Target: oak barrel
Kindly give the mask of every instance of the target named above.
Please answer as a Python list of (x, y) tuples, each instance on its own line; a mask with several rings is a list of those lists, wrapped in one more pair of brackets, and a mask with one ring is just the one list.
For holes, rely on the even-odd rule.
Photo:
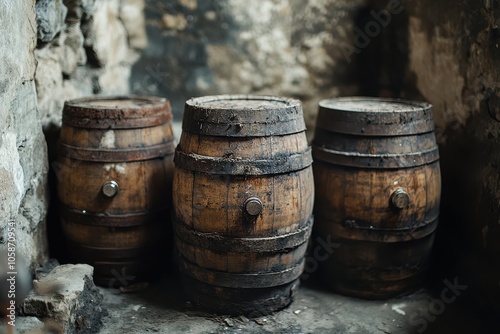
[(175, 153), (175, 168), (173, 185), (174, 227), (179, 257), (179, 265), (187, 292), (198, 307), (214, 312), (260, 316), (285, 307), (291, 302), (304, 266), (304, 255), (312, 227), (312, 214), (314, 195), (311, 151), (306, 139), (302, 107), (299, 100), (269, 96), (230, 95), (196, 97), (187, 101), (183, 117), (182, 134)]
[(432, 105), (421, 102), (365, 97), (345, 97), (320, 101), (317, 122), (313, 143), (315, 190), (315, 238), (331, 238), (331, 242), (338, 246), (325, 261), (319, 263), (322, 277), (329, 286), (344, 294), (373, 299), (383, 299), (410, 292), (420, 285), (429, 263), (434, 236), (438, 221), (441, 187), (438, 147), (435, 140)]
[(174, 139), (170, 122), (172, 116), (169, 102), (165, 98), (130, 96), (96, 96), (68, 101), (64, 104), (62, 125), (58, 146), (57, 191), (60, 204), (60, 219), (71, 262), (87, 263), (94, 266), (94, 279), (96, 284), (108, 286), (125, 286), (135, 282), (151, 279), (163, 267), (168, 256), (168, 247), (173, 169)]

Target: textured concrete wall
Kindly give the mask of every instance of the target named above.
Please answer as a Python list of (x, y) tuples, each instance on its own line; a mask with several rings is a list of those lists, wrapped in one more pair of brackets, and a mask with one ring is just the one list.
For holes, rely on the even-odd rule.
[(7, 240), (7, 222), (16, 222), (17, 250), (34, 265), (45, 261), (47, 257), (46, 232), (45, 216), (48, 204), (47, 187), (47, 174), (48, 168), (46, 147), (39, 115), (36, 104), (34, 49), (36, 45), (36, 22), (34, 1), (1, 1), (0, 7), (0, 151), (0, 246), (5, 248)]
[(180, 120), (185, 100), (191, 97), (213, 94), (240, 93), (271, 94), (299, 98), (303, 101), (308, 128), (312, 130), (319, 100), (326, 97), (356, 93), (355, 61), (346, 58), (340, 44), (345, 43), (353, 44), (353, 18), (365, 1), (329, 0), (265, 0), (259, 1), (215, 0), (207, 1), (185, 0), (168, 1), (164, 0), (147, 0), (146, 5), (147, 28), (150, 44), (132, 70), (132, 90), (137, 93), (165, 96), (172, 101), (175, 119)]
[[(400, 15), (400, 19), (390, 24), (380, 40), (367, 48), (366, 53), (360, 55), (366, 65), (370, 58), (377, 69), (376, 76), (366, 77), (360, 84), (362, 93), (378, 95), (384, 94), (428, 101), (434, 105), (438, 142), (440, 147), (443, 187), (440, 225), (436, 242), (436, 268), (454, 270), (472, 287), (470, 291), (482, 304), (499, 309), (497, 301), (500, 295), (500, 80), (500, 0), (469, 1), (427, 1), (402, 1), (404, 10)], [(379, 9), (386, 5), (387, 1), (374, 1), (372, 5)]]
[(500, 51), (499, 47), (500, 1), (457, 2), (453, 1), (434, 2), (424, 1), (409, 6), (409, 73), (418, 93), (435, 106), (443, 178), (442, 223), (438, 245), (445, 263), (455, 263), (457, 272), (474, 288), (473, 292), (480, 302), (499, 309), (497, 301), (500, 296), (500, 119)]
[[(497, 303), (500, 296), (500, 105), (500, 2), (486, 0), (473, 2), (467, 1), (420, 2), (412, 5), (409, 23), (409, 42), (410, 48), (409, 67), (416, 87), (423, 97), (435, 105), (441, 147), (443, 182), (443, 197), (442, 208), (444, 221), (441, 233), (443, 241), (458, 241), (440, 244), (446, 248), (451, 248), (455, 252), (448, 255), (456, 258), (459, 272), (466, 277), (481, 301), (500, 310)], [(446, 238), (457, 235), (456, 239)]]

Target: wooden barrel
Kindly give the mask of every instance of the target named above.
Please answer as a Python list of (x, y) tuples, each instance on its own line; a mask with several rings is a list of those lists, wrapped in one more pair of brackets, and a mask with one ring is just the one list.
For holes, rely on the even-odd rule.
[(434, 235), (438, 221), (441, 185), (438, 148), (435, 140), (432, 108), (430, 104), (410, 101), (364, 97), (347, 97), (320, 101), (313, 146), (315, 189), (315, 238), (329, 239), (338, 246), (328, 259), (319, 263), (322, 277), (331, 287), (344, 294), (373, 299), (382, 299), (410, 292), (421, 284), (423, 276), (429, 264)]
[(179, 265), (184, 277), (184, 284), (190, 297), (200, 307), (215, 312), (260, 316), (287, 306), (291, 302), (304, 266), (304, 255), (312, 227), (312, 214), (314, 191), (311, 153), (306, 138), (302, 107), (299, 100), (276, 97), (237, 95), (221, 95), (190, 99), (186, 102), (183, 120), (183, 131), (175, 153), (175, 168), (173, 185), (174, 227), (179, 255)]
[(64, 105), (62, 126), (58, 146), (57, 189), (60, 206), (60, 217), (63, 233), (67, 241), (70, 261), (86, 263), (94, 266), (94, 279), (97, 284), (109, 286), (125, 286), (134, 282), (148, 279), (163, 266), (168, 253), (168, 229), (170, 224), (171, 190), (173, 171), (173, 155), (175, 147), (170, 121), (172, 117), (169, 102), (164, 98), (131, 96), (115, 96), (111, 97), (91, 97), (68, 101)]

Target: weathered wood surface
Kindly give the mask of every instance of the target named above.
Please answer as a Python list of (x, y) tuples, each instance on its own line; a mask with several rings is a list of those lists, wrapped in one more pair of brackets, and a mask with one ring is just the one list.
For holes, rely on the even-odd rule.
[(326, 283), (342, 293), (369, 298), (385, 298), (408, 292), (419, 286), (429, 264), (435, 230), (437, 226), (441, 189), (438, 149), (433, 132), (431, 106), (425, 103), (371, 98), (341, 98), (321, 101), (313, 148), (315, 188), (315, 235), (324, 238), (331, 237), (339, 246), (327, 260), (320, 263), (322, 275)]
[(288, 305), (291, 300), (291, 290), (303, 270), (305, 250), (312, 227), (312, 214), (314, 195), (311, 153), (307, 143), (301, 105), (297, 100), (279, 98), (235, 95), (197, 98), (187, 101), (183, 121), (183, 132), (175, 153), (174, 192), (173, 196), (176, 237), (181, 271), (186, 275), (191, 297), (202, 307), (221, 312), (250, 314), (254, 311), (268, 313)]
[[(73, 261), (89, 263), (95, 267), (94, 277), (97, 284), (103, 285), (114, 284), (123, 285), (152, 277), (155, 268), (162, 267), (158, 263), (168, 257), (169, 230), (173, 168), (174, 139), (169, 121), (172, 117), (168, 100), (152, 97), (119, 96), (115, 97), (95, 97), (69, 101), (65, 104), (58, 151), (59, 177), (57, 187), (62, 228)], [(111, 181), (115, 182), (118, 188), (111, 187), (107, 196), (104, 187)], [(128, 281), (120, 282), (124, 272)]]

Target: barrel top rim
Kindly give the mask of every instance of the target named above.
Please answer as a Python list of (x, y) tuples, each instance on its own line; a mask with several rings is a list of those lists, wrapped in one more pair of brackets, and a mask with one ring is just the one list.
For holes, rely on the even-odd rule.
[[(73, 99), (65, 101), (65, 108), (85, 108), (99, 110), (103, 111), (108, 110), (113, 111), (122, 109), (131, 110), (139, 110), (147, 108), (166, 107), (170, 111), (169, 99), (163, 97), (126, 94), (128, 95), (97, 95)], [(98, 102), (111, 102), (114, 101), (139, 101), (143, 102), (142, 104), (121, 106), (117, 105), (116, 106), (110, 105), (99, 105)]]
[(219, 111), (251, 110), (258, 111), (263, 111), (268, 110), (273, 107), (269, 105), (267, 106), (263, 105), (259, 107), (254, 105), (253, 106), (243, 107), (240, 105), (229, 108), (223, 105), (219, 106), (213, 104), (213, 102), (242, 101), (246, 101), (279, 102), (275, 105), (275, 109), (292, 108), (301, 107), (301, 101), (293, 98), (269, 95), (236, 94), (225, 94), (221, 95), (213, 95), (198, 97), (193, 97), (186, 101), (186, 106), (193, 108), (198, 108), (203, 109), (207, 108)]
[[(365, 97), (367, 96), (348, 96), (344, 97), (324, 99), (319, 102), (320, 109), (328, 110), (332, 110), (350, 112), (392, 113), (396, 112), (401, 113), (428, 110), (432, 109), (432, 105), (429, 103), (421, 101), (417, 101), (395, 98)], [(367, 102), (371, 102), (380, 103), (380, 108), (376, 108), (376, 106), (366, 106)], [(394, 105), (395, 108), (386, 108), (388, 104)], [(362, 103), (365, 103), (365, 108), (362, 108)], [(384, 109), (383, 105), (386, 106)]]

